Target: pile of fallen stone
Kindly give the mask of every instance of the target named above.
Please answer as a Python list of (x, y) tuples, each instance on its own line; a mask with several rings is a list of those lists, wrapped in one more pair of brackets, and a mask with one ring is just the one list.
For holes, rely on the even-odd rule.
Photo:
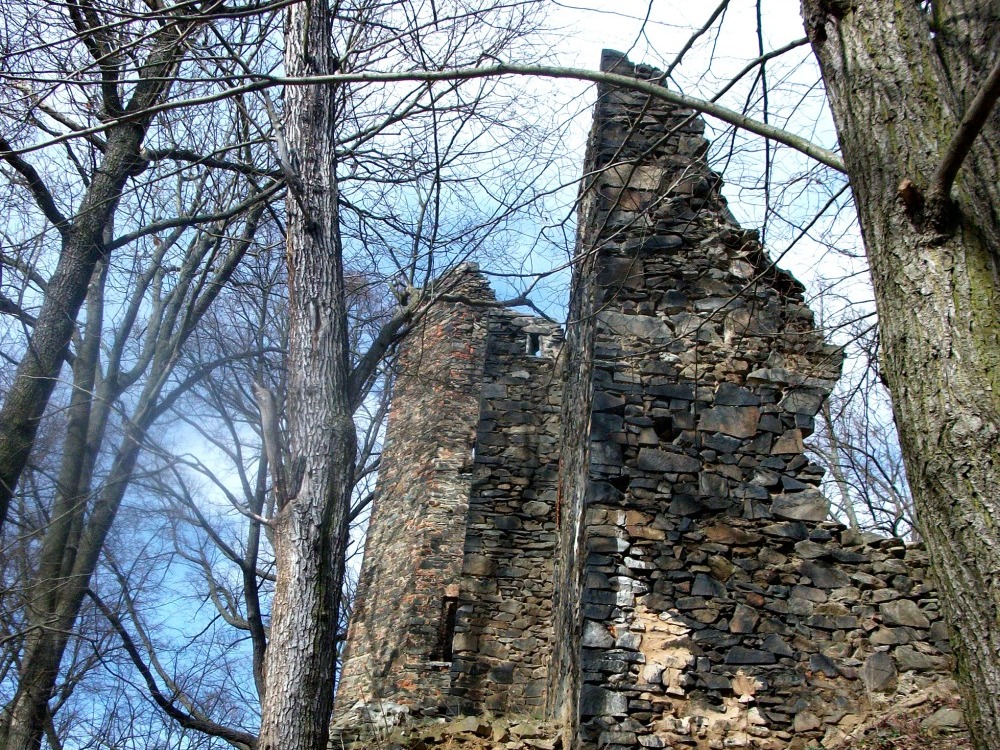
[[(330, 745), (332, 750), (426, 750), (433, 748), (448, 750), (562, 750), (563, 745), (556, 725), (529, 718), (471, 716), (415, 721), (409, 719), (405, 707), (396, 706), (387, 711), (382, 707), (370, 714), (367, 726), (363, 720), (351, 727), (344, 726), (342, 721), (335, 730)], [(368, 709), (358, 706), (357, 710), (363, 713)]]

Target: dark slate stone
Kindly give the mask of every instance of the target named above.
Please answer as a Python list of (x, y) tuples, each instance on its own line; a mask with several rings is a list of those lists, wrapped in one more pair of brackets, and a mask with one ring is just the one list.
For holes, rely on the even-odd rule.
[(612, 587), (610, 580), (607, 574), (597, 571), (589, 570), (586, 577), (585, 587), (589, 589), (606, 589), (610, 590)]
[(580, 711), (583, 716), (599, 716), (603, 715), (614, 716), (625, 716), (628, 711), (628, 705), (627, 696), (621, 693), (614, 692), (598, 686), (584, 683), (581, 690), (580, 699)]
[(850, 578), (843, 572), (837, 569), (817, 563), (809, 561), (804, 561), (798, 565), (799, 572), (803, 575), (809, 577), (812, 581), (814, 586), (818, 588), (831, 589), (846, 586), (850, 584)]
[(866, 659), (861, 671), (861, 677), (867, 690), (871, 692), (891, 693), (895, 691), (897, 683), (897, 671), (892, 658), (887, 652), (875, 652)]
[(746, 519), (756, 520), (757, 519), (770, 519), (773, 517), (767, 505), (757, 500), (750, 498), (744, 499), (742, 517)]
[(713, 495), (706, 495), (701, 498), (702, 505), (707, 509), (714, 511), (724, 511), (733, 507), (733, 501), (726, 497), (722, 497)]
[(601, 264), (601, 268), (597, 276), (597, 285), (616, 288), (625, 284), (627, 280), (642, 276), (642, 263), (640, 259), (632, 258), (604, 258)]
[(687, 308), (689, 304), (689, 298), (682, 292), (674, 289), (670, 289), (663, 294), (661, 298), (661, 304), (668, 308)]
[(810, 486), (794, 478), (787, 475), (782, 475), (780, 479), (783, 490), (787, 492), (792, 492), (809, 489)]
[(621, 447), (616, 443), (604, 440), (596, 440), (591, 442), (591, 463), (597, 465), (619, 467), (624, 465), (622, 460)]
[(603, 555), (598, 553), (591, 552), (587, 554), (586, 561), (586, 565), (589, 567), (595, 567), (614, 564), (615, 558), (607, 555)]
[(679, 453), (673, 453), (655, 449), (643, 448), (639, 453), (637, 464), (638, 468), (643, 470), (676, 473), (687, 473), (696, 472), (701, 467), (701, 463), (698, 459)]
[(725, 676), (709, 672), (696, 674), (699, 685), (709, 690), (723, 691), (727, 691), (731, 689), (731, 684), (729, 679)]
[(801, 430), (804, 437), (811, 435), (814, 431), (815, 427), (815, 419), (810, 416), (802, 414), (795, 414), (794, 425)]
[(591, 536), (587, 541), (587, 548), (589, 552), (606, 553), (610, 552), (612, 553), (625, 551), (629, 545), (625, 540), (616, 537), (600, 536)]
[(727, 652), (725, 659), (725, 663), (730, 665), (773, 664), (777, 662), (774, 654), (768, 651), (747, 648), (740, 646), (735, 646)]
[(731, 437), (721, 434), (711, 434), (703, 437), (702, 443), (703, 447), (717, 451), (721, 454), (735, 453), (739, 448), (742, 442), (737, 438)]
[(601, 590), (586, 590), (584, 596), (587, 603), (602, 605), (615, 605), (617, 602), (617, 593), (613, 591)]
[(717, 630), (713, 628), (706, 628), (697, 631), (692, 635), (692, 639), (700, 645), (709, 646), (715, 648), (726, 648), (734, 646), (741, 641), (740, 636), (734, 635)]
[(606, 605), (591, 603), (584, 604), (583, 613), (586, 618), (592, 618), (596, 620), (605, 620), (610, 617), (614, 609), (612, 605)]
[(811, 540), (804, 540), (795, 544), (795, 551), (800, 557), (808, 559), (816, 559), (826, 556), (829, 551), (826, 546), (817, 543)]
[(738, 604), (731, 618), (729, 626), (730, 632), (735, 633), (746, 634), (753, 633), (759, 620), (759, 616), (754, 609), (742, 604)]
[(481, 396), (484, 398), (506, 398), (507, 394), (507, 388), (505, 385), (497, 383), (485, 383), (481, 388)]
[(513, 684), (514, 663), (504, 663), (491, 668), (488, 674), (489, 679), (496, 683), (505, 684)]
[(929, 619), (916, 603), (907, 599), (886, 602), (879, 605), (880, 613), (885, 624), (890, 626), (894, 625), (925, 629), (930, 627)]
[(812, 416), (816, 414), (821, 407), (825, 397), (820, 391), (804, 388), (797, 388), (789, 391), (779, 404), (782, 409), (790, 412)]
[(770, 498), (770, 494), (765, 487), (751, 484), (742, 484), (733, 491), (734, 496), (758, 500), (766, 500)]
[(783, 431), (783, 427), (780, 420), (775, 416), (770, 414), (766, 414), (761, 417), (759, 424), (759, 429), (763, 431), (774, 433), (779, 433)]
[(727, 598), (728, 596), (725, 586), (721, 583), (713, 578), (704, 574), (697, 574), (691, 590), (692, 596), (697, 596), (717, 598)]
[(869, 561), (869, 557), (863, 554), (848, 550), (835, 548), (828, 551), (830, 556), (838, 562), (852, 564), (862, 564)]
[(679, 384), (671, 384), (653, 385), (646, 388), (644, 392), (650, 395), (673, 399), (678, 399), (687, 401), (691, 401), (695, 399), (695, 386), (690, 383), (681, 383)]
[(743, 406), (759, 406), (761, 402), (760, 397), (748, 389), (729, 382), (724, 382), (719, 384), (715, 396), (715, 405)]
[(586, 503), (616, 504), (622, 499), (622, 492), (607, 482), (594, 481), (590, 481), (587, 488)]
[(683, 245), (683, 240), (679, 235), (671, 234), (657, 234), (642, 241), (640, 250), (654, 252), (662, 252), (679, 248)]
[(582, 633), (581, 644), (584, 648), (596, 648), (603, 649), (612, 647), (616, 641), (607, 628), (603, 624), (590, 620), (585, 620)]
[(676, 495), (670, 503), (669, 508), (670, 513), (677, 516), (692, 516), (700, 514), (705, 509), (696, 497), (688, 495)]
[(827, 601), (828, 597), (824, 592), (819, 589), (800, 585), (797, 585), (792, 588), (790, 593), (792, 598), (803, 599), (815, 603), (822, 603)]
[(602, 390), (598, 390), (594, 395), (593, 408), (595, 412), (613, 411), (621, 409), (624, 409), (625, 401), (624, 397), (614, 395)]
[(593, 439), (605, 439), (609, 436), (615, 435), (622, 432), (624, 428), (624, 418), (618, 414), (603, 412), (598, 412), (593, 415), (591, 421), (591, 435)]
[(793, 657), (794, 653), (793, 649), (777, 634), (770, 634), (764, 640), (762, 644), (762, 648), (778, 656)]
[(522, 528), (522, 523), (520, 519), (512, 516), (496, 515), (494, 518), (494, 525), (497, 530), (516, 530)]
[(809, 536), (810, 540), (817, 542), (826, 542), (833, 539), (833, 534), (829, 529), (823, 528), (816, 528), (811, 531)]
[(702, 596), (685, 596), (677, 599), (676, 604), (677, 609), (684, 611), (696, 610), (704, 608), (708, 602), (706, 598)]
[(820, 653), (810, 654), (809, 663), (809, 669), (814, 672), (821, 672), (825, 675), (832, 678), (839, 676), (839, 672), (836, 666), (830, 658)]
[(947, 657), (940, 656), (936, 657), (925, 654), (908, 645), (896, 648), (893, 654), (900, 671), (944, 671), (948, 665)]
[(784, 522), (765, 526), (762, 530), (764, 534), (791, 539), (798, 541), (809, 539), (809, 533), (807, 528), (803, 523), (797, 522)]
[(674, 608), (675, 602), (672, 597), (657, 593), (653, 593), (645, 597), (645, 603), (648, 609), (658, 612), (666, 611)]
[(642, 638), (641, 633), (628, 631), (621, 634), (615, 641), (615, 647), (629, 651), (638, 651)]

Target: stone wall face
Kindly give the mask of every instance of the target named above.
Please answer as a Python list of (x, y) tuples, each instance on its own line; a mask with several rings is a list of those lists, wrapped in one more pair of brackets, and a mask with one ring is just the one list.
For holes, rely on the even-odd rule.
[[(816, 329), (799, 283), (772, 264), (754, 234), (737, 226), (720, 193), (722, 179), (707, 167), (703, 122), (692, 113), (634, 93), (601, 87), (589, 144), (566, 341), (552, 324), (502, 310), (456, 304), (442, 307), (404, 351), (355, 615), (338, 705), (373, 696), (423, 708), (516, 715), (544, 712), (564, 724), (566, 747), (803, 750), (811, 745), (838, 747), (872, 708), (948, 678), (951, 665), (946, 633), (921, 549), (855, 532), (828, 520), (829, 507), (819, 488), (822, 471), (805, 457), (803, 441), (839, 374), (842, 356)], [(661, 73), (605, 52), (602, 69), (655, 81)], [(467, 282), (481, 300), (493, 299), (481, 277), (470, 273)]]
[(555, 494), (562, 384), (554, 368), (564, 335), (556, 324), (496, 308), (493, 292), (474, 266), (466, 266), (448, 280), (447, 299), (460, 298), (468, 302), (444, 302), (436, 306), (401, 348), (382, 463), (337, 697), (338, 714), (343, 717), (355, 704), (401, 705), (411, 712), (450, 710), (541, 713), (551, 636), (552, 568), (556, 543)]
[(496, 300), (485, 280), (472, 265), (459, 268), (447, 281), (450, 294), (483, 303), (443, 302), (433, 308), (401, 347), (386, 440), (354, 610), (352, 614), (337, 698), (338, 711), (346, 710), (359, 701), (438, 705), (450, 687), (450, 671), (448, 619), (453, 613), (464, 556), (465, 518), (468, 508), (489, 309), (486, 303)]
[[(721, 179), (706, 167), (702, 121), (694, 114), (630, 92), (605, 90), (601, 92), (585, 171), (593, 176), (587, 232), (578, 253), (595, 261), (596, 272), (577, 277), (574, 295), (592, 300), (586, 307), (595, 311), (590, 442), (582, 529), (571, 534), (585, 550), (579, 619), (581, 684), (571, 733), (581, 747), (805, 748), (811, 741), (830, 746), (849, 733), (881, 691), (895, 691), (903, 674), (908, 688), (948, 671), (947, 643), (933, 592), (923, 581), (924, 559), (895, 539), (865, 548), (865, 540), (828, 521), (828, 505), (818, 488), (822, 472), (805, 458), (803, 440), (839, 374), (842, 355), (817, 332), (797, 281), (771, 264), (754, 234), (737, 227), (720, 194)], [(661, 74), (606, 52), (603, 69), (653, 80)]]
[(555, 370), (555, 355), (562, 346), (562, 331), (553, 324), (504, 311), (495, 311), (490, 318), (473, 481), (466, 527), (465, 558), (454, 647), (453, 688), (460, 709), (495, 713), (538, 714), (543, 705), (551, 637), (552, 570), (556, 544), (556, 482), (558, 470), (562, 383)]

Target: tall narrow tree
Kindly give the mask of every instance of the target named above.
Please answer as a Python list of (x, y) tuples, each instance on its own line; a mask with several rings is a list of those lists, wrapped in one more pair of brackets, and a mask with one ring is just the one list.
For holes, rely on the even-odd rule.
[[(346, 300), (338, 210), (336, 148), (337, 87), (328, 85), (290, 86), (285, 95), (283, 166), (288, 184), (286, 246), (289, 291), (288, 424), (291, 464), (286, 471), (275, 471), (279, 510), (273, 520), (277, 578), (272, 610), (271, 633), (265, 664), (267, 691), (262, 705), (261, 750), (315, 750), (326, 746), (333, 695), (336, 630), (356, 443), (350, 398), (350, 376)], [(286, 10), (284, 66), (288, 76), (320, 76), (335, 72), (338, 64), (332, 45), (332, 12), (325, 0), (293, 4)]]

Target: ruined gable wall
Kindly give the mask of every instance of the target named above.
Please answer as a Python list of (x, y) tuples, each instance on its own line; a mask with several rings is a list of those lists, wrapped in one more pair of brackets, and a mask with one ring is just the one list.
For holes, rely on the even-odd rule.
[(386, 438), (354, 610), (351, 619), (337, 698), (338, 714), (359, 702), (433, 706), (441, 703), (450, 686), (450, 659), (445, 661), (449, 599), (457, 597), (465, 545), (465, 519), (468, 506), (490, 302), (496, 301), (493, 293), (475, 265), (466, 264), (439, 282), (452, 298), (461, 297), (478, 304), (446, 300), (434, 306), (401, 345)]
[[(568, 727), (566, 747), (802, 750), (806, 746), (841, 747), (870, 708), (903, 703), (913, 691), (932, 684), (951, 694), (947, 637), (921, 549), (849, 531), (827, 519), (827, 504), (819, 490), (821, 471), (802, 454), (816, 414), (839, 373), (840, 352), (824, 343), (795, 279), (772, 266), (754, 234), (737, 227), (720, 194), (721, 179), (706, 167), (703, 124), (694, 114), (605, 86), (600, 92), (588, 154), (566, 345), (560, 360), (529, 355), (525, 340), (532, 329), (554, 330), (539, 321), (484, 307), (442, 307), (405, 347), (356, 615), (352, 622), (338, 711), (359, 698), (479, 713), (534, 713), (545, 700), (547, 712)], [(603, 68), (655, 80), (660, 73), (606, 52)]]
[[(590, 416), (589, 446), (567, 430), (563, 487), (572, 487), (561, 530), (560, 570), (583, 573), (582, 596), (563, 596), (555, 616), (579, 639), (557, 652), (551, 684), (568, 686), (552, 703), (556, 716), (569, 717), (583, 747), (803, 748), (811, 741), (833, 746), (882, 693), (940, 678), (949, 665), (934, 592), (923, 581), (923, 557), (893, 539), (871, 547), (827, 520), (827, 505), (818, 488), (822, 472), (804, 457), (802, 440), (839, 373), (841, 354), (822, 341), (795, 279), (772, 267), (753, 233), (736, 227), (719, 192), (721, 180), (706, 167), (703, 124), (693, 113), (648, 100), (646, 96), (603, 88), (600, 94), (586, 170), (593, 177), (579, 251), (586, 270), (575, 279), (578, 316), (569, 337), (591, 337), (580, 348), (593, 347)], [(656, 80), (660, 73), (606, 52), (604, 69)], [(581, 476), (582, 455), (590, 464)]]

